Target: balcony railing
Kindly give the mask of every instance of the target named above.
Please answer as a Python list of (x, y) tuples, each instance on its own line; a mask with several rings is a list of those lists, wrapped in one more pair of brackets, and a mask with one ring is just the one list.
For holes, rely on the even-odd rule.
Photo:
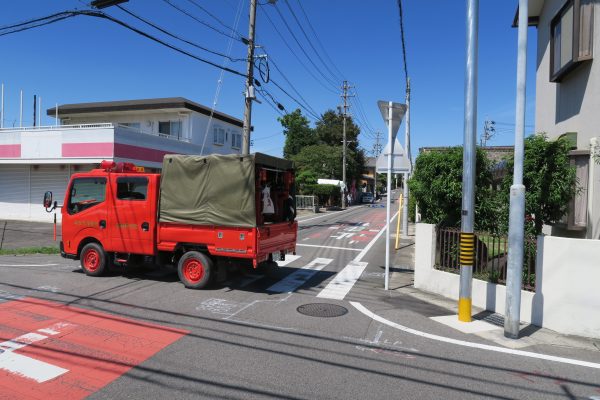
[(106, 128), (113, 128), (126, 129), (129, 131), (144, 135), (157, 136), (172, 140), (186, 142), (191, 142), (188, 138), (160, 133), (147, 132), (136, 128), (121, 124), (105, 123), (91, 123), (87, 124), (58, 125), (38, 126), (16, 127), (10, 127), (0, 128), (0, 133), (12, 131), (17, 131), (21, 132), (26, 131), (42, 131), (73, 130)]

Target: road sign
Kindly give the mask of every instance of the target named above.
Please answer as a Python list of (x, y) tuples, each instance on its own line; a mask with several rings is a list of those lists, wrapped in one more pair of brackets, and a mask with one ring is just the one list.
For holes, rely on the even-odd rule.
[(47, 399), (82, 399), (94, 393), (126, 372), (185, 335), (187, 331), (142, 322), (49, 301), (25, 297), (0, 303), (0, 398)]
[[(396, 137), (395, 141), (393, 153), (393, 164), (391, 172), (394, 173), (410, 173), (410, 163), (406, 153)], [(383, 152), (379, 155), (376, 161), (376, 169), (378, 173), (384, 173), (388, 171), (388, 159), (390, 151), (390, 144), (388, 143), (385, 148)]]
[(404, 104), (392, 102), (384, 101), (378, 101), (378, 106), (384, 120), (389, 128), (389, 109), (391, 103), (392, 113), (392, 136), (395, 138), (399, 128), (401, 122), (406, 112), (407, 106)]

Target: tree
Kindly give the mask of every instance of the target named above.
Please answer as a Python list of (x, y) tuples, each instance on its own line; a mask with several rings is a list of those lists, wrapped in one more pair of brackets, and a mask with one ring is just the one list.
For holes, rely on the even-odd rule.
[(342, 167), (341, 162), (342, 156), (341, 154), (342, 150), (340, 146), (331, 146), (321, 144), (317, 145), (313, 145), (302, 148), (299, 153), (290, 158), (295, 162), (298, 171), (305, 172), (309, 171), (319, 178), (328, 178), (335, 179), (341, 176)]
[[(328, 110), (322, 115), (321, 119), (316, 124), (315, 132), (320, 142), (331, 146), (341, 146), (343, 139), (343, 115), (332, 110)], [(358, 137), (360, 130), (353, 122), (352, 117), (348, 116), (346, 120), (346, 136), (348, 148), (356, 151), (358, 147)]]
[[(576, 168), (570, 165), (569, 154), (571, 143), (565, 138), (549, 141), (544, 133), (530, 136), (525, 139), (525, 146), (523, 172), (523, 181), (526, 191), (525, 197), (526, 227), (526, 232), (537, 235), (541, 234), (543, 225), (557, 223), (567, 213), (569, 203), (577, 192)], [(502, 184), (502, 202), (505, 206), (502, 210), (503, 216), (502, 221), (508, 221), (508, 208), (510, 188), (513, 178), (514, 157), (507, 159), (507, 173)]]
[[(463, 148), (458, 146), (438, 151), (433, 151), (419, 154), (416, 160), (413, 175), (409, 181), (409, 185), (412, 195), (418, 203), (423, 222), (437, 224), (445, 226), (459, 226), (461, 221), (462, 197)], [(478, 148), (476, 153), (475, 200), (475, 229), (495, 231), (497, 226), (497, 212), (498, 207), (497, 198), (492, 191), (492, 179), (490, 163), (483, 151)]]
[(284, 158), (289, 159), (294, 155), (298, 154), (304, 147), (317, 144), (318, 139), (313, 129), (309, 126), (309, 122), (307, 118), (303, 116), (300, 109), (296, 109), (296, 110), (281, 117), (278, 120), (284, 128), (283, 132), (286, 137), (283, 153)]

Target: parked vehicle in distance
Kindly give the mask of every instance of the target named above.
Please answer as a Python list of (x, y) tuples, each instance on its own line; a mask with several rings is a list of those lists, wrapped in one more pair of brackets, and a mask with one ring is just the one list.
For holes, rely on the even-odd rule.
[[(215, 276), (225, 272), (230, 262), (252, 267), (273, 265), (273, 252), (283, 261), (286, 253), (295, 253), (298, 225), (295, 219), (295, 206), (294, 169), (291, 161), (257, 153), (245, 156), (231, 155), (190, 156), (186, 155), (168, 155), (164, 156), (162, 174), (145, 173), (142, 168), (129, 163), (102, 162), (99, 169), (72, 175), (62, 208), (62, 238), (60, 249), (62, 257), (80, 260), (83, 271), (90, 276), (101, 276), (111, 264), (123, 266), (142, 263), (150, 258), (154, 264), (176, 266), (180, 279), (186, 287), (197, 289), (205, 287)], [(58, 206), (52, 202), (52, 192), (45, 192), (44, 205), (49, 212)]]
[(374, 200), (373, 193), (369, 192), (366, 192), (362, 194), (361, 198), (361, 202), (364, 203), (373, 203)]

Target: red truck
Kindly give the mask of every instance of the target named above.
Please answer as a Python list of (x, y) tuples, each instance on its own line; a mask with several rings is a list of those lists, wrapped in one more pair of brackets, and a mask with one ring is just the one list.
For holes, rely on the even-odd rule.
[[(62, 257), (80, 260), (83, 271), (90, 276), (101, 276), (110, 265), (130, 265), (152, 260), (153, 264), (177, 266), (179, 277), (186, 287), (198, 289), (206, 286), (217, 274), (221, 274), (232, 262), (254, 268), (273, 264), (273, 253), (282, 261), (287, 253), (295, 253), (298, 226), (295, 217), (294, 165), (291, 161), (257, 153), (249, 155), (215, 155), (203, 156), (165, 155), (161, 174), (144, 172), (143, 168), (128, 163), (102, 162), (99, 169), (73, 175), (70, 180), (61, 210), (62, 218), (62, 238), (60, 249)], [(52, 192), (45, 192), (44, 205), (49, 213), (58, 206), (52, 199)]]

